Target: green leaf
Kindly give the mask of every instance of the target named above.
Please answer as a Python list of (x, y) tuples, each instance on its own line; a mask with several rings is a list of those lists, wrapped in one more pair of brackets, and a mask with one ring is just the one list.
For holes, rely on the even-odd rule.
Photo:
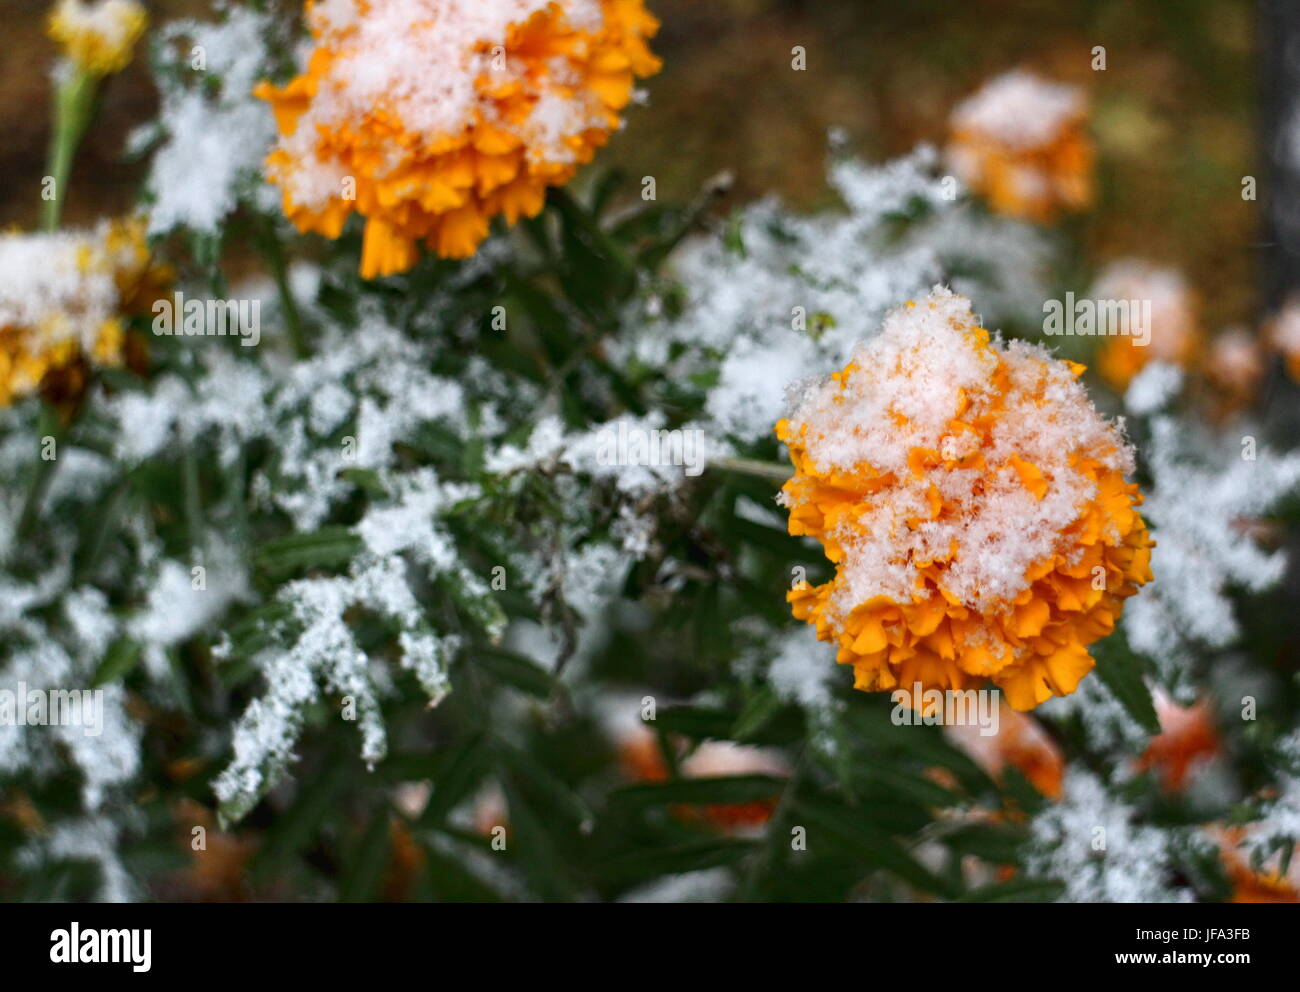
[(757, 845), (751, 841), (709, 839), (655, 849), (643, 850), (607, 861), (597, 867), (602, 876), (625, 883), (672, 874), (677, 874), (736, 864), (755, 852)]
[(951, 791), (922, 774), (910, 772), (906, 769), (881, 763), (870, 767), (863, 777), (864, 781), (887, 792), (903, 797), (920, 806), (933, 807), (946, 807), (952, 804), (955, 797)]
[(452, 810), (469, 795), (482, 779), (489, 765), (490, 755), (485, 746), (485, 737), (481, 734), (475, 734), (443, 751), (429, 776), (433, 782), (433, 793), (418, 820), (422, 826), (438, 826)]
[(786, 785), (782, 779), (763, 775), (744, 775), (686, 779), (663, 783), (640, 784), (622, 788), (611, 794), (610, 801), (640, 807), (674, 804), (734, 804), (765, 801), (777, 797)]
[(523, 792), (544, 811), (553, 810), (572, 824), (579, 825), (592, 822), (593, 814), (587, 803), (564, 781), (539, 760), (527, 749), (514, 747), (502, 741), (496, 741), (495, 750)]
[(947, 898), (955, 898), (958, 894), (953, 885), (937, 876), (914, 859), (888, 834), (871, 825), (856, 808), (845, 807), (826, 801), (806, 797), (796, 799), (790, 821), (807, 827), (808, 850), (816, 850), (816, 845), (828, 841), (850, 856), (866, 864), (891, 872), (921, 890)]
[(726, 712), (686, 706), (678, 706), (660, 710), (654, 723), (661, 731), (675, 733), (697, 740), (710, 738), (727, 739), (736, 719)]
[(376, 812), (360, 842), (352, 863), (344, 874), (340, 887), (340, 902), (370, 902), (376, 899), (387, 867), (390, 842), (390, 829), (388, 809), (386, 805)]
[(266, 837), (266, 844), (255, 857), (252, 866), (253, 874), (260, 879), (272, 878), (289, 859), (305, 848), (326, 816), (337, 807), (337, 800), (351, 776), (357, 774), (358, 769), (354, 762), (342, 758), (342, 748), (335, 746), (332, 757), (327, 756), (315, 778), (300, 778), (298, 792), (292, 805), (276, 818)]
[(460, 609), (464, 611), (472, 621), (485, 631), (490, 632), (495, 636), (501, 632), (507, 624), (509, 619), (501, 605), (495, 592), (486, 589), (480, 593), (475, 591), (475, 586), (469, 581), (462, 580), (452, 575), (440, 575), (436, 581), (438, 588), (446, 592)]
[(548, 192), (548, 201), (561, 216), (561, 234), (564, 250), (565, 269), (562, 281), (563, 287), (574, 303), (585, 310), (602, 309), (610, 303), (623, 299), (635, 285), (635, 272), (631, 262), (587, 210), (562, 188), (554, 188)]
[(781, 708), (781, 702), (770, 687), (764, 686), (750, 696), (735, 723), (730, 736), (737, 741), (746, 741), (765, 726)]
[(379, 498), (386, 498), (389, 494), (378, 472), (372, 469), (360, 468), (347, 468), (338, 473), (340, 477), (364, 490), (372, 496)]
[(516, 857), (541, 897), (545, 899), (573, 899), (576, 894), (574, 886), (566, 874), (564, 864), (550, 836), (549, 826), (536, 812), (519, 787), (513, 774), (508, 772), (502, 776), (502, 787), (506, 795), (509, 812), (509, 824), (507, 828), (507, 847)]
[(266, 542), (258, 550), (255, 557), (259, 567), (275, 575), (282, 575), (303, 568), (334, 568), (347, 564), (363, 547), (362, 540), (348, 526), (328, 526), (310, 534), (295, 534)]
[(623, 183), (626, 178), (621, 169), (613, 168), (603, 169), (592, 184), (591, 203), (591, 214), (594, 219), (598, 220), (607, 208), (619, 186)]
[(988, 886), (973, 890), (959, 897), (956, 902), (993, 902), (1044, 903), (1053, 902), (1060, 898), (1064, 890), (1064, 886), (1061, 882), (1046, 880), (1017, 880)]
[(1020, 860), (1022, 846), (1026, 839), (1026, 831), (1020, 829), (977, 823), (970, 823), (959, 827), (944, 836), (943, 842), (958, 853), (974, 855), (995, 864), (1015, 864)]
[(1147, 732), (1154, 735), (1160, 733), (1160, 725), (1149, 690), (1144, 679), (1145, 667), (1137, 656), (1128, 650), (1112, 645), (1106, 650), (1095, 651), (1097, 675), (1119, 701), (1129, 715)]
[(478, 665), (495, 678), (529, 695), (544, 699), (549, 698), (555, 690), (556, 684), (552, 674), (530, 659), (509, 650), (481, 645), (470, 650), (470, 663)]
[(128, 638), (120, 638), (111, 645), (96, 671), (91, 684), (92, 688), (123, 679), (138, 663), (142, 655), (141, 645)]
[(417, 880), (416, 891), (412, 893), (412, 901), (432, 901), (436, 899), (452, 902), (502, 902), (503, 896), (469, 869), (470, 861), (456, 853), (450, 855), (444, 847), (449, 843), (442, 837), (430, 833), (416, 835), (426, 858), (426, 865)]

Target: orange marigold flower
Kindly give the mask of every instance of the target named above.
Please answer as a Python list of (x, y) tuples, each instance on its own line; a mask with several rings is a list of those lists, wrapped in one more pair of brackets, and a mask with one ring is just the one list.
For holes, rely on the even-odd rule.
[(954, 109), (951, 121), (952, 134), (947, 154), (951, 166), (965, 185), (987, 198), (993, 208), (1008, 215), (1046, 223), (1061, 213), (1086, 209), (1093, 200), (1094, 147), (1086, 131), (1087, 105), (1079, 89), (1046, 81), (1027, 71), (1013, 71), (991, 81)]
[(1209, 702), (1203, 699), (1189, 707), (1180, 706), (1165, 693), (1157, 689), (1152, 695), (1162, 732), (1150, 740), (1147, 748), (1137, 762), (1138, 771), (1154, 769), (1159, 772), (1164, 788), (1171, 792), (1179, 791), (1186, 785), (1196, 766), (1216, 756), (1220, 750), (1220, 743)]
[(1002, 346), (972, 317), (969, 301), (940, 287), (925, 300), (892, 311), (879, 335), (862, 347), (846, 369), (808, 388), (791, 417), (778, 423), (777, 436), (788, 445), (796, 473), (781, 491), (792, 534), (816, 536), (836, 569), (834, 579), (814, 588), (805, 582), (788, 594), (795, 616), (815, 625), (819, 638), (838, 644), (838, 661), (854, 666), (856, 687), (865, 691), (970, 688), (992, 682), (1019, 711), (1072, 691), (1094, 664), (1087, 645), (1111, 632), (1125, 599), (1150, 578), (1150, 536), (1136, 509), (1142, 496), (1125, 478), (1134, 460), (1118, 431), (1095, 411), (1078, 379), (1083, 367), (1055, 360), (1041, 347), (1017, 341)]
[(1210, 835), (1218, 841), (1223, 864), (1233, 891), (1230, 903), (1300, 903), (1300, 845), (1292, 853), (1288, 870), (1284, 875), (1278, 867), (1263, 866), (1259, 871), (1253, 868), (1250, 853), (1243, 846), (1251, 839), (1251, 827), (1210, 828)]
[(126, 324), (130, 316), (146, 311), (171, 273), (153, 264), (146, 241), (145, 220), (135, 219), (105, 222), (94, 232), (20, 233), (0, 235), (0, 405), (7, 405), (44, 387), (62, 375), (84, 384), (84, 366), (118, 366), (126, 361)]
[(1065, 763), (1061, 750), (1033, 717), (1011, 709), (1004, 704), (999, 711), (997, 733), (986, 734), (983, 727), (972, 723), (960, 723), (945, 727), (945, 734), (964, 751), (990, 776), (997, 779), (1007, 767), (1016, 768), (1043, 796), (1058, 800), (1062, 794)]
[[(681, 771), (684, 778), (692, 779), (752, 775), (763, 775), (779, 778), (789, 777), (790, 768), (780, 753), (772, 750), (724, 741), (705, 741), (681, 764)], [(746, 802), (705, 804), (699, 812), (710, 825), (722, 831), (740, 831), (763, 826), (771, 817), (778, 802), (775, 796)], [(688, 820), (697, 815), (693, 807), (678, 808), (678, 815)]]
[(1099, 373), (1114, 388), (1123, 390), (1137, 373), (1151, 361), (1161, 361), (1187, 369), (1197, 361), (1203, 348), (1203, 337), (1198, 325), (1196, 300), (1179, 271), (1156, 267), (1141, 261), (1123, 260), (1106, 267), (1091, 293), (1099, 301), (1127, 302), (1128, 312), (1119, 316), (1116, 327), (1101, 320), (1095, 333), (1107, 336), (1097, 360)]
[[(775, 750), (714, 740), (705, 741), (687, 755), (685, 741), (673, 737), (669, 744), (675, 757), (680, 756), (679, 772), (684, 779), (696, 779), (750, 775), (766, 775), (778, 778), (788, 778), (791, 769), (781, 754)], [(670, 780), (670, 771), (664, 759), (659, 739), (639, 718), (629, 718), (636, 708), (619, 707), (608, 714), (608, 727), (614, 738), (621, 772), (629, 780), (641, 782), (665, 782)], [(723, 832), (745, 831), (766, 823), (776, 806), (777, 795), (745, 802), (673, 805), (673, 814), (684, 822), (705, 824)]]
[(1266, 372), (1265, 354), (1255, 334), (1243, 328), (1235, 327), (1226, 330), (1216, 336), (1210, 345), (1205, 365), (1207, 374), (1223, 394), (1229, 410), (1246, 405), (1251, 401)]
[(367, 278), (405, 271), (415, 263), (417, 241), (446, 259), (471, 257), (488, 233), (489, 220), (500, 214), (509, 224), (541, 212), (547, 187), (566, 183), (620, 125), (620, 113), (632, 98), (635, 78), (655, 73), (661, 64), (646, 45), (659, 26), (640, 0), (307, 0), (308, 21), (315, 43), (306, 72), (279, 89), (263, 82), (254, 92), (273, 105), (282, 139), (267, 160), (266, 175), (282, 189), (285, 214), (301, 229), (336, 238), (353, 210), (366, 218), (361, 273)]

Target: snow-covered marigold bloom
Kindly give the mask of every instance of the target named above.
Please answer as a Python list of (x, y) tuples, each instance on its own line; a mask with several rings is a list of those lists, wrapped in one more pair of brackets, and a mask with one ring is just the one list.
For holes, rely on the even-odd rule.
[(307, 13), (314, 46), (305, 72), (280, 89), (263, 82), (254, 92), (272, 103), (281, 137), (266, 164), (267, 177), (281, 188), (285, 213), (300, 229), (336, 238), (353, 210), (366, 218), (361, 269), (366, 278), (406, 271), (415, 263), (417, 242), (446, 258), (469, 258), (487, 235), (490, 219), (501, 214), (509, 224), (541, 212), (547, 187), (566, 183), (620, 125), (620, 113), (632, 99), (635, 79), (656, 72), (661, 64), (646, 46), (659, 24), (638, 0), (308, 0)]
[(59, 0), (50, 13), (48, 31), (50, 38), (60, 45), (68, 59), (76, 66), (91, 75), (104, 76), (119, 72), (129, 64), (134, 47), (147, 27), (148, 19), (145, 9), (137, 0)]
[(153, 264), (146, 240), (144, 218), (106, 221), (93, 231), (0, 234), (0, 406), (36, 392), (61, 374), (77, 381), (65, 384), (60, 392), (77, 392), (86, 366), (116, 366), (124, 363), (126, 351), (126, 325), (131, 315), (146, 312), (169, 277), (167, 270)]
[(795, 616), (816, 626), (818, 637), (838, 645), (838, 662), (854, 666), (855, 687), (866, 691), (1000, 687), (1013, 708), (1024, 711), (1072, 690), (1094, 665), (1087, 646), (1112, 631), (1124, 600), (1150, 579), (1150, 537), (1137, 509), (1142, 495), (1124, 476), (1133, 470), (1133, 455), (1116, 428), (1097, 414), (1079, 380), (1083, 367), (1054, 359), (1041, 347), (1018, 341), (1003, 345), (978, 324), (965, 298), (938, 287), (928, 298), (892, 311), (878, 336), (863, 345), (845, 369), (806, 388), (790, 417), (777, 423), (777, 436), (787, 444), (795, 471), (779, 498), (789, 510), (789, 533), (817, 537), (836, 570), (833, 579), (817, 587), (803, 582), (788, 594)]
[(1094, 148), (1086, 129), (1088, 109), (1082, 92), (1075, 87), (1051, 82), (1019, 69), (993, 79), (955, 108), (950, 121), (951, 137), (947, 152), (952, 169), (965, 185), (986, 198), (995, 210), (1008, 215), (1041, 222), (1052, 221), (1059, 213), (1085, 210), (1094, 198)]
[(1105, 335), (1097, 360), (1098, 373), (1115, 388), (1123, 391), (1138, 372), (1150, 362), (1158, 361), (1184, 368), (1192, 366), (1200, 357), (1204, 343), (1199, 325), (1197, 300), (1180, 272), (1140, 261), (1126, 259), (1109, 264), (1098, 277), (1090, 295), (1101, 304), (1109, 301), (1128, 303), (1127, 315), (1120, 315), (1116, 327), (1101, 323), (1096, 329), (1097, 335)]

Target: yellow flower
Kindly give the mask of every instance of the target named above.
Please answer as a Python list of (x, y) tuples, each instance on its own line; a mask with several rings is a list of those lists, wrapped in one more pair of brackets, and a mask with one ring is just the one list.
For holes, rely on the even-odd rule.
[(1094, 147), (1086, 131), (1087, 104), (1076, 88), (1048, 82), (1026, 71), (1013, 71), (993, 80), (953, 110), (948, 158), (955, 173), (969, 188), (987, 198), (992, 207), (1002, 213), (1041, 222), (1052, 221), (1060, 212), (1085, 210), (1093, 200)]
[(796, 473), (781, 491), (792, 534), (817, 537), (835, 568), (835, 578), (817, 587), (802, 582), (787, 595), (796, 617), (815, 625), (819, 638), (839, 645), (837, 661), (854, 666), (856, 688), (868, 691), (902, 689), (922, 708), (912, 689), (969, 689), (990, 683), (1002, 689), (1011, 707), (1026, 711), (1053, 696), (1069, 694), (1094, 664), (1087, 646), (1111, 632), (1125, 599), (1150, 578), (1150, 537), (1136, 509), (1142, 496), (1124, 477), (1132, 468), (1132, 454), (1115, 428), (1097, 414), (1077, 378), (1084, 369), (1023, 342), (995, 343), (971, 315), (969, 300), (938, 288), (926, 300), (897, 309), (844, 370), (808, 388), (790, 418), (777, 424), (777, 436), (788, 445)]
[(509, 224), (541, 212), (547, 187), (566, 183), (620, 125), (620, 113), (632, 98), (635, 78), (656, 72), (661, 64), (646, 47), (659, 25), (638, 0), (340, 0), (327, 4), (309, 2), (307, 7), (314, 46), (306, 72), (279, 89), (263, 82), (254, 92), (274, 107), (281, 138), (267, 162), (267, 176), (282, 189), (285, 214), (301, 229), (336, 238), (353, 210), (366, 218), (360, 273), (367, 278), (404, 271), (414, 265), (420, 241), (443, 258), (469, 258), (487, 235), (490, 219), (501, 214)]
[(126, 324), (131, 315), (146, 311), (171, 273), (152, 263), (146, 240), (143, 218), (105, 222), (94, 232), (68, 232), (0, 235), (0, 405), (8, 405), (43, 388), (54, 388), (61, 396), (78, 393), (84, 384), (85, 366), (120, 366), (127, 356)]
[(1097, 367), (1101, 377), (1116, 389), (1124, 390), (1134, 376), (1152, 360), (1189, 368), (1198, 361), (1205, 344), (1197, 320), (1197, 301), (1180, 273), (1134, 260), (1121, 260), (1108, 266), (1099, 277), (1092, 294), (1096, 300), (1128, 304), (1128, 315), (1119, 317), (1118, 326), (1098, 324), (1097, 333), (1107, 335), (1097, 358)]
[(49, 16), (48, 35), (63, 48), (65, 55), (78, 67), (93, 76), (105, 76), (121, 71), (129, 64), (134, 46), (146, 29), (148, 19), (144, 7), (135, 0), (101, 0), (89, 3), (84, 0), (59, 0)]

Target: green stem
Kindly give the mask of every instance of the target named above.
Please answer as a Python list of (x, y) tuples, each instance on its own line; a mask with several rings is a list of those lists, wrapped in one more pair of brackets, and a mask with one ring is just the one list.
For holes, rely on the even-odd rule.
[(48, 407), (43, 407), (38, 425), (38, 446), (43, 447), (43, 438), (51, 436), (54, 440), (54, 458), (49, 459), (39, 458), (20, 514), (15, 532), (16, 537), (21, 540), (29, 536), (39, 516), (40, 506), (56, 467), (59, 451), (68, 435), (68, 430), (58, 423), (56, 413)]
[(793, 473), (789, 467), (780, 464), (745, 458), (720, 458), (709, 461), (709, 467), (725, 471), (730, 471), (784, 483), (789, 480)]
[(42, 459), (37, 462), (34, 475), (28, 490), (15, 535), (20, 538), (28, 537), (39, 515), (40, 504), (48, 487), (56, 463), (55, 459), (47, 460)]
[(189, 545), (196, 554), (201, 555), (206, 544), (203, 532), (203, 519), (198, 462), (192, 446), (187, 445), (182, 456), (183, 506)]
[(94, 575), (96, 570), (109, 543), (118, 530), (117, 522), (123, 511), (123, 505), (129, 501), (131, 486), (127, 478), (124, 476), (108, 497), (108, 502), (101, 522), (84, 555), (80, 557), (75, 572), (76, 580), (81, 581)]
[(47, 232), (58, 229), (74, 156), (91, 118), (99, 78), (78, 68), (70, 68), (65, 79), (55, 87), (55, 117), (48, 158), (48, 176), (53, 179), (52, 197), (44, 202), (43, 215), (43, 227)]
[(287, 266), (282, 246), (273, 226), (273, 221), (268, 221), (260, 242), (265, 256), (270, 266), (285, 316), (292, 347), (297, 358), (306, 358), (309, 353), (300, 315), (289, 284)]

